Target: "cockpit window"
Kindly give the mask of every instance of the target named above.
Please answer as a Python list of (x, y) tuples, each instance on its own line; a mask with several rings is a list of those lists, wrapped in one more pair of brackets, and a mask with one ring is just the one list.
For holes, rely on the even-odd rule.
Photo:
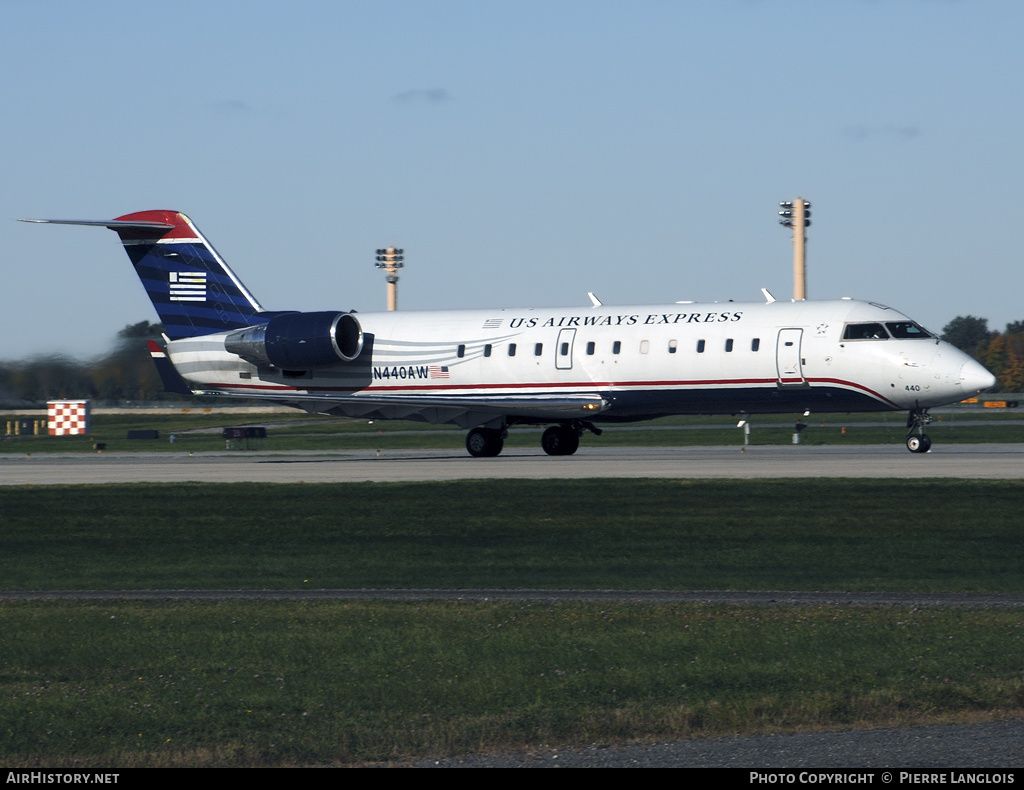
[(843, 340), (869, 340), (874, 339), (885, 340), (890, 338), (882, 323), (866, 323), (848, 324), (844, 332)]
[(887, 322), (886, 326), (893, 337), (899, 339), (926, 339), (935, 337), (931, 333), (915, 323), (910, 321), (902, 322)]

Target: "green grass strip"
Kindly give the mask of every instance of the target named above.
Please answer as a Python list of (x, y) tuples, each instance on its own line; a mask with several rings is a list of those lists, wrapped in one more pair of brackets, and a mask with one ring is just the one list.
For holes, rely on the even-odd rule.
[(593, 480), (547, 481), (465, 481), (440, 483), (283, 485), (234, 484), (122, 485), (51, 487), (0, 487), (0, 589), (149, 589), (480, 588), (698, 589), (962, 592), (1021, 592), (1024, 575), (1024, 532), (1020, 528), (1021, 481), (914, 481), (814, 479), (763, 481)]
[[(94, 452), (94, 445), (101, 442), (107, 452), (145, 451), (176, 452), (223, 452), (228, 446), (221, 434), (223, 427), (253, 425), (267, 428), (267, 440), (249, 443), (250, 451), (257, 446), (264, 451), (320, 451), (386, 449), (429, 449), (464, 450), (465, 431), (448, 426), (406, 421), (373, 421), (330, 418), (298, 412), (248, 415), (197, 410), (188, 413), (96, 415), (88, 436), (7, 436), (3, 431), (17, 423), (13, 418), (0, 423), (0, 454), (27, 454), (57, 452)], [(854, 445), (877, 444), (903, 445), (906, 430), (904, 413), (800, 415), (753, 415), (748, 442), (754, 445), (792, 444), (793, 426), (798, 419), (808, 426), (801, 435), (801, 442), (810, 445)], [(736, 427), (737, 417), (719, 415), (669, 417), (640, 423), (603, 425), (603, 436), (583, 435), (582, 446), (743, 446), (745, 433)], [(995, 410), (961, 407), (936, 415), (927, 432), (937, 444), (1024, 442), (1024, 418), (1017, 409)], [(518, 426), (511, 428), (506, 444), (507, 448), (539, 448), (541, 428)], [(127, 440), (128, 430), (158, 430), (159, 440)], [(232, 448), (247, 449), (239, 441)]]
[(14, 767), (326, 765), (409, 759), (542, 744), (599, 744), (651, 738), (683, 738), (1019, 716), (1024, 706), (1024, 625), (1019, 611), (901, 610), (892, 608), (738, 607), (702, 605), (316, 602), (96, 604), (0, 603), (0, 763)]

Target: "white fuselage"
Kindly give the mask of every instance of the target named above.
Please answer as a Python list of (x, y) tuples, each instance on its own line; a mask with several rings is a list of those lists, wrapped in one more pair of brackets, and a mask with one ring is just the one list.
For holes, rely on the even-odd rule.
[[(168, 351), (174, 365), (194, 389), (217, 394), (276, 399), (311, 411), (358, 416), (398, 417), (473, 426), (496, 419), (537, 422), (566, 418), (565, 409), (518, 408), (516, 401), (567, 396), (593, 397), (597, 403), (578, 415), (594, 421), (628, 421), (670, 414), (917, 410), (961, 400), (993, 384), (992, 376), (963, 352), (925, 332), (900, 337), (913, 322), (895, 309), (853, 300), (754, 303), (722, 303), (422, 312), (357, 313), (365, 344), (358, 359), (301, 371), (251, 364), (224, 349), (224, 333), (170, 342)], [(868, 335), (877, 324), (889, 330)]]

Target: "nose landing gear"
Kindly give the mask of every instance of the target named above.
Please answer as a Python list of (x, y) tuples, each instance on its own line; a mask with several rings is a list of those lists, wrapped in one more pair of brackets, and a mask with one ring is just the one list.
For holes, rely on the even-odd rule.
[(907, 422), (908, 432), (906, 438), (906, 446), (909, 451), (915, 453), (926, 453), (930, 449), (931, 440), (925, 432), (925, 426), (931, 422), (931, 416), (927, 413), (927, 409), (914, 408), (910, 411)]

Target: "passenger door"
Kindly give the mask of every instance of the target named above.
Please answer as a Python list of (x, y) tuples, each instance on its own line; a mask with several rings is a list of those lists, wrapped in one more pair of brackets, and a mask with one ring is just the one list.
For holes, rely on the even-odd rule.
[(798, 328), (786, 328), (779, 331), (777, 346), (777, 370), (779, 386), (807, 386), (802, 370), (801, 347), (803, 329)]

